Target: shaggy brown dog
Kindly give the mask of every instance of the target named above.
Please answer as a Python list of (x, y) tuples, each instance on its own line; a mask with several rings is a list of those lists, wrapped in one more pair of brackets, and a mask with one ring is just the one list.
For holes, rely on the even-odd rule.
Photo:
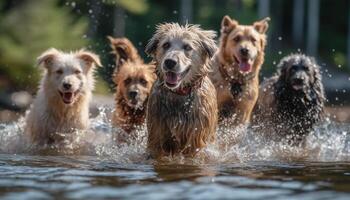
[(181, 26), (175, 23), (166, 23), (158, 26), (156, 32), (146, 47), (146, 53), (152, 56), (157, 66), (156, 70), (158, 78), (153, 86), (148, 105), (147, 119), (148, 139), (148, 149), (153, 157), (157, 157), (182, 153), (189, 156), (194, 156), (199, 150), (215, 140), (215, 134), (217, 122), (217, 104), (215, 88), (208, 77), (210, 59), (216, 49), (216, 45), (213, 39), (216, 34), (212, 31), (207, 31), (203, 30), (196, 25), (189, 25)]
[(110, 41), (113, 52), (116, 56), (116, 68), (113, 75), (113, 80), (116, 85), (115, 108), (112, 121), (114, 126), (117, 126), (129, 133), (137, 126), (144, 124), (147, 101), (152, 86), (156, 78), (155, 71), (155, 65), (149, 64), (145, 64), (138, 54), (136, 49), (128, 39), (124, 38), (116, 38), (108, 37)]
[(258, 92), (259, 82), (258, 77), (260, 68), (264, 61), (264, 51), (266, 43), (266, 36), (265, 34), (268, 28), (269, 17), (259, 21), (250, 26), (241, 25), (236, 21), (227, 16), (222, 19), (221, 29), (220, 48), (213, 58), (212, 61), (213, 71), (210, 75), (210, 77), (217, 90), (217, 94), (219, 113), (219, 120), (227, 119), (234, 125), (245, 124), (249, 122), (252, 110), (258, 97)]
[(70, 133), (76, 130), (84, 130), (88, 128), (89, 122), (89, 104), (94, 86), (94, 78), (93, 76), (95, 65), (101, 66), (98, 56), (88, 51), (82, 50), (76, 52), (66, 53), (53, 49), (49, 49), (38, 57), (38, 65), (43, 66), (45, 70), (37, 95), (26, 118), (25, 134), (29, 136), (34, 143), (45, 144), (58, 143), (60, 139), (58, 133)]
[(282, 138), (287, 138), (289, 142), (296, 144), (311, 130), (313, 126), (323, 118), (325, 97), (319, 69), (319, 67), (313, 59), (301, 54), (293, 54), (283, 58), (278, 65), (279, 70), (277, 74), (269, 79), (265, 80), (261, 86), (260, 91), (260, 95), (254, 113), (253, 122), (259, 130), (263, 130), (269, 134), (275, 133)]

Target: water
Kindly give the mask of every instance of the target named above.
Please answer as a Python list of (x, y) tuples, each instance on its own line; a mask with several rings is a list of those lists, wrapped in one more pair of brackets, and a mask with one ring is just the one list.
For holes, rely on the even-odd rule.
[(28, 143), (23, 135), (23, 119), (13, 123), (0, 125), (0, 198), (5, 199), (349, 199), (350, 185), (350, 124), (339, 124), (328, 120), (317, 127), (316, 131), (307, 138), (304, 147), (291, 147), (282, 143), (273, 142), (244, 127), (236, 130), (221, 128), (218, 131), (219, 138), (217, 144), (202, 150), (197, 158), (192, 159), (179, 156), (172, 158), (165, 158), (159, 161), (149, 160), (146, 150), (146, 134), (144, 127), (140, 127), (137, 135), (124, 139), (128, 144), (119, 144), (121, 131), (112, 128), (105, 113), (105, 109), (100, 109), (100, 115), (93, 119), (91, 130), (68, 135), (62, 134), (66, 141), (57, 146), (41, 147), (34, 146)]

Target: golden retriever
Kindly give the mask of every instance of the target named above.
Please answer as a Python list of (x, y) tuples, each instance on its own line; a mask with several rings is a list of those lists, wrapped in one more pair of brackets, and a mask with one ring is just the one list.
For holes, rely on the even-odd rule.
[(222, 21), (221, 26), (220, 44), (219, 49), (212, 59), (212, 65), (213, 69), (210, 75), (210, 77), (217, 91), (217, 95), (219, 114), (219, 120), (221, 121), (225, 120), (235, 125), (247, 124), (250, 121), (251, 113), (258, 97), (259, 82), (258, 77), (261, 66), (264, 61), (264, 51), (266, 43), (266, 32), (268, 28), (268, 24), (269, 18), (258, 21), (249, 26), (245, 25), (241, 25), (236, 21), (227, 16), (225, 16)]

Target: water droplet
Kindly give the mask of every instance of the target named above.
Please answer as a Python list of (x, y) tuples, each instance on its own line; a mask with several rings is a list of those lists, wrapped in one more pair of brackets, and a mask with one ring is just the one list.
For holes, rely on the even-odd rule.
[(341, 68), (343, 66), (339, 64), (338, 67), (339, 68)]
[(94, 13), (93, 12), (92, 9), (89, 9), (88, 12), (90, 14)]
[(273, 65), (276, 65), (277, 64), (276, 61), (273, 61)]
[(279, 35), (278, 40), (280, 40), (281, 42), (282, 38), (281, 35), (280, 37)]
[(71, 5), (74, 9), (76, 6), (76, 2), (71, 2)]
[(281, 55), (282, 53), (282, 51), (278, 51), (278, 54)]
[(177, 14), (178, 12), (179, 11), (175, 10), (174, 9), (173, 14)]
[(299, 52), (301, 52), (301, 49), (299, 48), (296, 50)]
[(332, 52), (335, 52), (335, 49), (332, 49)]

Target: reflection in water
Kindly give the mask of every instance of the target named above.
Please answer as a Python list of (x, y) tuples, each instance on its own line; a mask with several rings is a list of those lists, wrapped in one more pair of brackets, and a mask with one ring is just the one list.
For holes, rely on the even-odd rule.
[[(261, 135), (244, 127), (236, 130), (222, 128), (218, 129), (218, 140), (216, 144), (202, 150), (196, 158), (186, 158), (182, 156), (168, 157), (156, 161), (149, 159), (146, 149), (146, 133), (144, 127), (140, 127), (136, 134), (125, 139), (120, 131), (111, 127), (103, 108), (100, 115), (93, 119), (91, 130), (84, 132), (78, 131), (71, 135), (60, 134), (64, 139), (62, 143), (55, 146), (42, 147), (34, 146), (27, 142), (22, 132), (23, 120), (10, 124), (0, 124), (0, 187), (0, 198), (19, 199), (47, 199), (51, 198), (62, 199), (66, 198), (81, 199), (121, 198), (166, 199), (186, 199), (190, 198), (197, 199), (220, 198), (237, 199), (291, 199), (347, 198), (350, 186), (350, 143), (349, 134), (350, 126), (346, 124), (339, 124), (328, 121), (318, 127), (306, 140), (304, 147), (292, 147), (279, 142), (274, 142), (265, 138)], [(121, 138), (126, 142), (120, 144)]]

